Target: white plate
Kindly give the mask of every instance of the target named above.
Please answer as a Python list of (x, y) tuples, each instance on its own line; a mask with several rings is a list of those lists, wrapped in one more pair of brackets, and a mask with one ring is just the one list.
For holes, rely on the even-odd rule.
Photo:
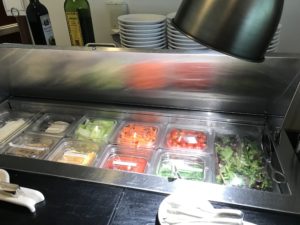
[(279, 43), (280, 39), (279, 38), (277, 39), (271, 40), (271, 42), (269, 43), (276, 44), (274, 43)]
[(127, 38), (153, 38), (163, 35), (165, 36), (165, 32), (161, 32), (147, 33), (131, 33), (120, 31), (120, 35), (121, 37), (123, 36)]
[(128, 41), (121, 38), (121, 44), (132, 45), (137, 46), (150, 45), (161, 44), (166, 43), (166, 40), (164, 39), (160, 39), (153, 41), (137, 41), (139, 42), (133, 41)]
[(122, 47), (127, 48), (143, 49), (165, 49), (166, 47), (166, 45), (156, 46), (150, 46), (136, 47), (132, 47), (124, 45), (122, 45)]
[(280, 38), (280, 34), (276, 35), (274, 35), (272, 39), (272, 40), (277, 39), (278, 39)]
[(191, 40), (191, 39), (184, 35), (178, 35), (173, 33), (167, 32), (167, 36), (173, 38), (174, 39), (187, 40)]
[(168, 42), (174, 46), (183, 47), (203, 47), (203, 46), (196, 42), (185, 42), (173, 41), (170, 39), (168, 39)]
[(169, 20), (169, 21), (173, 19), (175, 17), (176, 13), (177, 12), (171, 12), (173, 13), (169, 13), (167, 16), (167, 20)]
[(184, 44), (197, 44), (197, 42), (196, 42), (191, 39), (185, 37), (183, 38), (178, 38), (168, 35), (167, 38), (169, 40), (172, 42)]
[(167, 26), (167, 31), (172, 32), (170, 33), (181, 34), (181, 32), (176, 29), (169, 26)]
[(270, 42), (270, 44), (278, 44), (280, 40), (279, 38), (277, 39), (275, 39)]
[(168, 201), (172, 198), (172, 195), (170, 195), (164, 199), (161, 203), (158, 210), (158, 218), (160, 225), (169, 225), (169, 223), (166, 223), (164, 218), (166, 217), (167, 213), (167, 211), (169, 207)]
[(277, 28), (277, 29), (281, 29), (282, 28), (282, 24), (279, 24)]
[(160, 39), (165, 39), (166, 37), (166, 35), (164, 34), (157, 36), (147, 36), (143, 37), (145, 36), (140, 37), (132, 36), (127, 36), (127, 35), (123, 33), (121, 36), (121, 39), (123, 39), (127, 41), (152, 41)]
[(268, 50), (265, 52), (270, 53), (274, 53), (278, 51), (278, 49), (270, 49), (272, 50)]
[(141, 24), (139, 25), (146, 24), (155, 24), (160, 23), (166, 20), (166, 16), (153, 14), (129, 14), (127, 15), (122, 15), (118, 17), (118, 20), (125, 24), (130, 24), (134, 25)]
[(162, 42), (155, 44), (147, 44), (139, 45), (133, 44), (129, 44), (123, 43), (121, 40), (121, 45), (129, 48), (157, 48), (162, 46), (166, 46), (166, 42)]
[(184, 47), (172, 44), (169, 42), (168, 45), (174, 49), (189, 50), (206, 50), (207, 48), (208, 47), (200, 46), (194, 47), (188, 46), (190, 47)]
[(178, 35), (180, 35), (184, 36), (182, 33), (177, 30), (169, 28), (168, 26), (167, 28), (167, 32)]
[(165, 32), (165, 27), (152, 29), (144, 29), (136, 30), (128, 29), (121, 27), (120, 28), (120, 32), (131, 33), (154, 33), (161, 32)]
[(277, 46), (280, 44), (271, 44), (273, 45), (269, 45), (268, 48), (268, 49), (273, 48), (279, 47)]
[(272, 51), (278, 48), (278, 46), (271, 46), (270, 48), (269, 46), (267, 50), (271, 50)]
[(278, 46), (279, 44), (279, 42), (273, 43), (271, 42), (269, 45), (269, 47)]
[(162, 28), (166, 26), (166, 23), (162, 23), (150, 25), (132, 25), (126, 24), (119, 22), (119, 27), (122, 27), (123, 29), (140, 30), (146, 30), (144, 29), (150, 30), (160, 28)]

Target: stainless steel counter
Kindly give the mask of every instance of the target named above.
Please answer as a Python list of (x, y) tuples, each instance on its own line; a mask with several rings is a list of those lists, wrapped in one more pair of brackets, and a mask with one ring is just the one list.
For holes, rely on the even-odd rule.
[(0, 52), (0, 76), (3, 81), (1, 89), (3, 98), (12, 97), (6, 102), (2, 103), (2, 107), (14, 110), (22, 110), (36, 112), (55, 112), (62, 113), (67, 111), (96, 113), (100, 111), (121, 112), (146, 116), (154, 119), (159, 116), (196, 119), (211, 127), (223, 126), (232, 128), (234, 125), (241, 124), (264, 129), (268, 128), (270, 132), (281, 130), (281, 142), (277, 146), (278, 165), (287, 176), (287, 185), (278, 188), (276, 193), (220, 186), (215, 184), (177, 180), (169, 181), (160, 177), (60, 164), (53, 162), (13, 157), (4, 155), (0, 155), (0, 167), (52, 175), (164, 193), (195, 190), (199, 195), (204, 194), (211, 200), (215, 201), (285, 212), (300, 214), (299, 182), (300, 178), (298, 161), (285, 129), (280, 130), (289, 107), (293, 115), (297, 115), (292, 99), (296, 99), (295, 92), (300, 79), (300, 55), (270, 55), (263, 64), (255, 64), (212, 53), (200, 55), (196, 52), (140, 51), (117, 49), (69, 48), (69, 49), (15, 46), (2, 45)]
[[(296, 171), (300, 163), (291, 164), (289, 163), (294, 154), (292, 149), (285, 150), (285, 158), (280, 159), (280, 163), (288, 179), (288, 184), (281, 187), (277, 187), (274, 192), (261, 191), (248, 189), (222, 186), (217, 184), (178, 180), (168, 181), (167, 179), (147, 174), (147, 175), (114, 171), (70, 165), (53, 162), (16, 157), (5, 155), (0, 155), (0, 167), (17, 170), (51, 175), (100, 183), (163, 193), (171, 193), (175, 191), (189, 192), (193, 191), (200, 197), (203, 195), (213, 201), (240, 205), (291, 213), (300, 214), (300, 208), (298, 202), (297, 183), (299, 178)], [(263, 129), (265, 123), (265, 119), (257, 116), (245, 116), (229, 115), (217, 113), (209, 113), (197, 111), (173, 110), (133, 107), (127, 107), (123, 106), (83, 104), (63, 102), (43, 101), (20, 99), (13, 99), (2, 104), (4, 108), (7, 103), (12, 110), (21, 111), (37, 112), (74, 113), (92, 113), (95, 115), (105, 112), (125, 112), (132, 118), (139, 114), (139, 118), (156, 118), (163, 116), (170, 119), (175, 118), (195, 119), (203, 123), (216, 129), (221, 126), (230, 129), (239, 126), (246, 126), (245, 132), (250, 132), (251, 128), (255, 130)]]

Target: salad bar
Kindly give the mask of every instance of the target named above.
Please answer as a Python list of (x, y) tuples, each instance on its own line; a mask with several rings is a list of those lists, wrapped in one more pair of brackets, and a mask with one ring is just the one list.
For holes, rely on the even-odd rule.
[[(289, 126), (293, 124), (292, 131), (297, 140), (300, 132), (296, 129), (299, 124), (293, 122), (292, 118), (297, 118), (297, 107), (290, 107), (297, 92), (297, 86), (300, 81), (300, 56), (269, 56), (263, 64), (243, 62), (216, 53), (198, 54), (190, 52), (144, 51), (121, 49), (92, 49), (88, 48), (70, 49), (10, 46), (0, 46), (0, 79), (0, 167), (9, 170), (22, 171), (110, 185), (125, 188), (168, 194), (178, 191), (196, 193), (197, 197), (205, 196), (210, 201), (290, 213), (300, 214), (299, 190), (300, 176), (300, 164), (296, 156), (298, 143), (291, 143)], [(283, 117), (293, 112), (288, 121)]]
[[(44, 112), (34, 109), (30, 112), (23, 112), (3, 111), (2, 114), (9, 115), (1, 121), (4, 125), (9, 122), (22, 120), (27, 122), (21, 127), (15, 127), (10, 136), (1, 137), (2, 141), (2, 155), (8, 155), (82, 166), (150, 175), (162, 177), (168, 180), (188, 180), (196, 182), (206, 182), (235, 187), (282, 193), (276, 188), (276, 184), (266, 166), (263, 159), (263, 151), (261, 147), (261, 138), (264, 131), (263, 126), (243, 125), (239, 124), (231, 125), (240, 132), (234, 133), (230, 128), (226, 129), (226, 123), (220, 121), (210, 125), (208, 121), (197, 118), (186, 118), (182, 115), (171, 115), (164, 113), (154, 116), (155, 112), (134, 110), (125, 112), (120, 108), (115, 108), (114, 113), (110, 113), (104, 109), (74, 111), (63, 104), (55, 106), (63, 113), (52, 112), (51, 104), (46, 106), (50, 109)], [(242, 131), (253, 130), (246, 135), (242, 135)], [(222, 130), (218, 129), (219, 124), (223, 124)], [(150, 123), (151, 117), (156, 119)], [(18, 117), (10, 116), (17, 113)]]

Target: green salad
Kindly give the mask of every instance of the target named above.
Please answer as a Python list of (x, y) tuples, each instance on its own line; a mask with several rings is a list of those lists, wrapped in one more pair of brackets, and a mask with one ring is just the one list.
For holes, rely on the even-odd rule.
[(246, 137), (241, 139), (237, 136), (231, 135), (221, 136), (216, 138), (215, 147), (217, 153), (218, 163), (218, 173), (216, 179), (217, 183), (232, 186), (244, 187), (249, 188), (260, 190), (272, 190), (272, 181), (268, 175), (265, 167), (263, 158), (262, 151), (259, 147), (258, 143)]
[(203, 181), (204, 179), (204, 162), (200, 162), (190, 161), (187, 159), (163, 159), (160, 163), (159, 170), (158, 168), (157, 175), (164, 177), (173, 178), (178, 178), (188, 180), (199, 181)]
[(75, 132), (75, 135), (76, 139), (81, 140), (88, 140), (99, 143), (106, 142), (108, 139), (114, 128), (116, 124), (116, 121), (112, 120), (94, 119), (93, 120), (87, 119), (85, 122), (79, 125)]

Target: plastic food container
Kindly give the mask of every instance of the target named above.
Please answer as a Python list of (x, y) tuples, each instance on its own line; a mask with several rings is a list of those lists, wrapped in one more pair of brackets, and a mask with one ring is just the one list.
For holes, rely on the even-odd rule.
[(215, 141), (215, 148), (217, 156), (216, 183), (228, 186), (232, 186), (244, 188), (248, 188), (268, 191), (272, 191), (273, 186), (273, 182), (269, 175), (264, 163), (265, 161), (259, 140), (255, 137), (247, 136), (240, 137), (242, 136), (235, 134), (217, 134)]
[(210, 134), (207, 130), (195, 127), (170, 126), (168, 129), (164, 139), (163, 147), (167, 149), (174, 150), (186, 150), (201, 153), (209, 153), (213, 152), (212, 141), (212, 134)]
[(86, 166), (93, 166), (99, 153), (101, 149), (100, 148), (96, 143), (92, 142), (88, 142), (72, 140), (68, 140), (64, 139), (52, 154), (47, 157), (48, 160), (53, 161), (71, 164)]
[(24, 134), (15, 139), (9, 143), (9, 147), (5, 152), (5, 154), (10, 155), (12, 155), (22, 157), (41, 159), (45, 157), (57, 143), (59, 139), (52, 137), (44, 136), (42, 135)]
[(112, 119), (96, 118), (87, 118), (85, 117), (81, 123), (77, 126), (74, 132), (74, 138), (78, 140), (85, 141), (92, 141), (100, 144), (108, 142), (109, 139), (113, 132), (113, 131), (117, 124), (117, 121)]
[(117, 134), (116, 138), (115, 139), (115, 143), (119, 145), (137, 148), (154, 148), (158, 140), (159, 128), (158, 126), (152, 124), (133, 122), (127, 122), (122, 125), (122, 126)]
[(63, 136), (67, 133), (76, 122), (78, 119), (77, 117), (69, 115), (62, 115), (56, 114), (49, 113), (45, 114), (38, 120), (29, 128), (29, 132), (32, 132), (42, 134), (62, 137)]
[(153, 173), (156, 175), (168, 178), (180, 179), (196, 181), (212, 182), (213, 178), (214, 167), (211, 162), (211, 158), (206, 156), (202, 156), (198, 155), (198, 156), (187, 154), (183, 154), (179, 152), (161, 151), (155, 161), (157, 161), (156, 166), (155, 164)]
[(150, 162), (152, 156), (152, 152), (148, 149), (131, 149), (124, 147), (119, 147), (113, 146), (115, 147), (110, 147), (109, 146), (100, 162), (100, 166), (101, 168), (117, 170), (139, 173), (146, 173), (147, 170), (149, 166), (149, 160)]
[(33, 119), (34, 114), (29, 113), (17, 112), (11, 112), (5, 111), (0, 114), (0, 147), (1, 147), (10, 140), (17, 134), (21, 131), (26, 127), (28, 126), (31, 121), (32, 117)]

